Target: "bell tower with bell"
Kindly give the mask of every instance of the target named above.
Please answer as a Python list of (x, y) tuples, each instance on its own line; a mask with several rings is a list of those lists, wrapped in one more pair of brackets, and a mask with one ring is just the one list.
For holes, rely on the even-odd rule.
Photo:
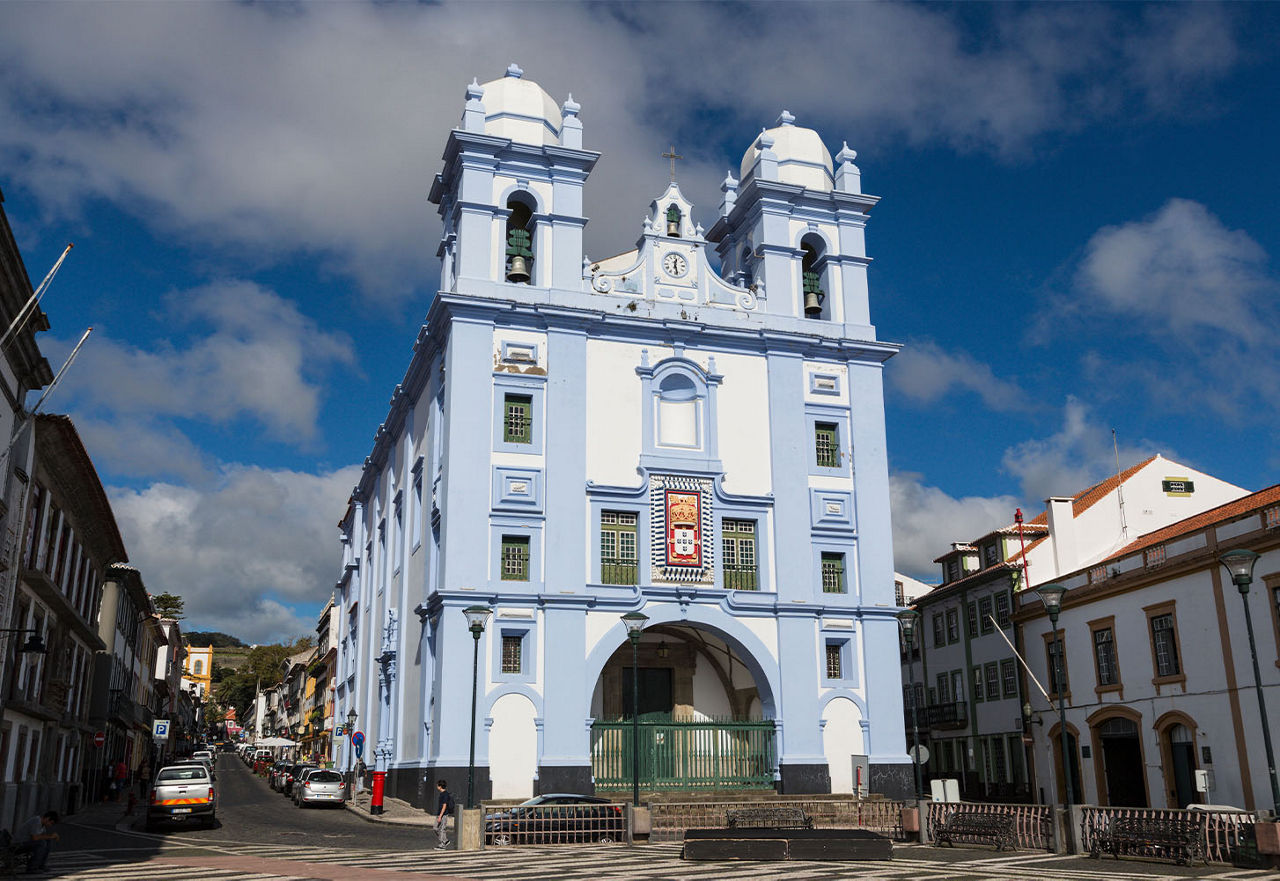
[(493, 283), (579, 289), (583, 254), (583, 187), (600, 154), (582, 149), (581, 107), (570, 97), (559, 106), (538, 84), (523, 78), (523, 71), (513, 63), (502, 78), (481, 85), (474, 80), (466, 89), (466, 102), (460, 124), (450, 133), (444, 156), (444, 170), (436, 176), (430, 195), (444, 223), (438, 254), (442, 261), (440, 290), (491, 296)]
[(845, 145), (833, 160), (817, 132), (795, 125), (795, 116), (783, 110), (774, 127), (762, 131), (744, 154), (736, 180), (731, 171), (720, 187), (723, 193), (719, 219), (706, 237), (717, 246), (726, 279), (752, 288), (767, 313), (849, 325), (850, 335), (861, 336), (860, 328), (870, 328), (865, 227), (870, 210), (880, 199), (861, 193), (860, 171), (853, 163), (856, 153)]

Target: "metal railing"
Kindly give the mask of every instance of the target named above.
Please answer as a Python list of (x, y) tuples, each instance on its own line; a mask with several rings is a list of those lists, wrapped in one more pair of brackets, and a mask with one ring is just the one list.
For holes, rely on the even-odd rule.
[[(711, 720), (699, 721), (641, 720), (638, 725), (640, 757), (639, 764), (639, 786), (648, 789), (717, 789), (747, 787), (772, 787), (776, 763), (776, 729), (773, 720), (753, 721)], [(632, 721), (627, 719), (594, 722), (590, 741), (596, 789), (620, 789), (632, 786), (634, 773)]]
[(634, 585), (638, 583), (638, 561), (633, 558), (601, 558), (601, 583), (611, 585)]
[[(1081, 810), (1080, 850), (1090, 853), (1108, 849), (1100, 846), (1116, 820), (1170, 820), (1195, 823), (1199, 825), (1205, 859), (1210, 862), (1232, 863), (1241, 844), (1243, 827), (1254, 825), (1255, 819), (1251, 813), (1242, 811), (1202, 811), (1196, 810), (1085, 806)], [(1118, 842), (1117, 847), (1121, 854), (1142, 857), (1169, 858), (1170, 854), (1159, 844), (1145, 844), (1130, 842)]]
[(649, 805), (651, 814), (651, 841), (683, 841), (687, 829), (728, 828), (728, 813), (755, 809), (768, 810), (783, 807), (799, 809), (812, 820), (814, 828), (846, 829), (864, 829), (880, 833), (899, 841), (906, 839), (901, 823), (902, 809), (909, 806), (902, 802), (886, 799), (831, 798), (813, 799), (780, 797), (751, 801), (709, 802), (655, 802)]
[[(928, 806), (927, 827), (931, 839), (936, 839), (939, 828), (952, 816), (957, 813), (991, 816), (1011, 817), (1014, 825), (1015, 845), (1020, 849), (1053, 850), (1053, 806), (1043, 805), (958, 802), (930, 802)], [(973, 843), (990, 843), (978, 837), (955, 833), (952, 837), (962, 842)]]
[(932, 704), (920, 709), (920, 724), (938, 728), (952, 728), (963, 727), (968, 724), (967, 715), (967, 704), (963, 702), (950, 702), (952, 703)]
[(736, 565), (725, 563), (723, 567), (723, 585), (724, 589), (754, 591), (759, 590), (759, 584), (756, 567), (752, 565)]
[(626, 805), (613, 803), (575, 803), (508, 806), (482, 805), (484, 813), (484, 847), (588, 843), (609, 844), (628, 842)]

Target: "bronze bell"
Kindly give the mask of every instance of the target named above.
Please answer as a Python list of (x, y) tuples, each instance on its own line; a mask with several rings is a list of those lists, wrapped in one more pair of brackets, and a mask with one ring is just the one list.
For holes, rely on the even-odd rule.
[(526, 260), (523, 256), (516, 255), (511, 258), (506, 277), (508, 282), (519, 283), (528, 283), (531, 278)]
[(667, 223), (667, 235), (673, 237), (680, 237), (680, 226), (679, 219), (671, 219), (669, 216)]
[(821, 292), (807, 291), (804, 296), (804, 311), (806, 315), (811, 317), (821, 315), (823, 296)]

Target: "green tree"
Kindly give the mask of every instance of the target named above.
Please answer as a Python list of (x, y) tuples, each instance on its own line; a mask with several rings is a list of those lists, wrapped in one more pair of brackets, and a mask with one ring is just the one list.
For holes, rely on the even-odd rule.
[(184, 617), (184, 601), (181, 597), (169, 592), (151, 596), (153, 607), (158, 617), (179, 620)]

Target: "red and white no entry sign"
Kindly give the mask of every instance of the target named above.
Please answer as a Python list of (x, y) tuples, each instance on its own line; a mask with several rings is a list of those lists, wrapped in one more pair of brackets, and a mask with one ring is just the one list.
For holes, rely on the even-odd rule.
[(93, 740), (94, 746), (100, 748), (104, 746), (106, 738), (105, 733), (101, 731), (96, 731), (93, 736)]

